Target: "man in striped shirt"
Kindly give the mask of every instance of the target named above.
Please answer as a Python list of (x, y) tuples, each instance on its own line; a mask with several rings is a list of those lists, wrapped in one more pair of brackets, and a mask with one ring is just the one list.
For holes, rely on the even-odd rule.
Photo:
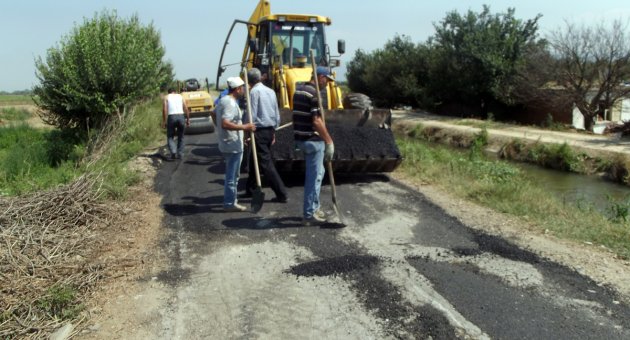
[(312, 77), (310, 82), (298, 85), (293, 97), (293, 118), (294, 138), (297, 146), (304, 154), (306, 171), (305, 176), (303, 214), (303, 220), (306, 225), (318, 224), (326, 221), (324, 215), (320, 210), (320, 195), (321, 183), (325, 172), (323, 162), (332, 160), (334, 149), (333, 141), (324, 123), (319, 107), (319, 101), (316, 88), (315, 81), (319, 83), (320, 89), (324, 89), (328, 81), (333, 79), (327, 67), (320, 66), (316, 70), (317, 74)]

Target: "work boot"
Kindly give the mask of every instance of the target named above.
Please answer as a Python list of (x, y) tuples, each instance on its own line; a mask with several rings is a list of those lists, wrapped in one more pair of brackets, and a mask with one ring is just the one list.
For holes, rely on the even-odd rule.
[(326, 214), (321, 210), (319, 209), (314, 212), (313, 216), (316, 216), (321, 219), (326, 220)]
[(238, 204), (234, 204), (233, 206), (224, 207), (224, 211), (227, 212), (242, 212), (247, 210), (247, 207)]
[(311, 218), (303, 218), (302, 223), (303, 221), (303, 225), (308, 226), (314, 226), (321, 225), (327, 222), (327, 221), (325, 218), (317, 216), (315, 213)]

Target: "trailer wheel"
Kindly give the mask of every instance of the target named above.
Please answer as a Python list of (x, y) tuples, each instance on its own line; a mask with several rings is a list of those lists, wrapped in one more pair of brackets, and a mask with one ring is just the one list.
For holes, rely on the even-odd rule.
[(360, 93), (349, 93), (344, 97), (343, 102), (344, 108), (349, 109), (372, 109), (373, 107), (371, 99), (367, 95)]

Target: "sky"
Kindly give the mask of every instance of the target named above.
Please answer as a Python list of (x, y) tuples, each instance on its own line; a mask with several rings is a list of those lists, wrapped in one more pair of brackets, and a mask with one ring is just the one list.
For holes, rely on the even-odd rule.
[[(20, 1), (0, 1), (0, 91), (28, 90), (39, 83), (35, 75), (35, 60), (39, 57), (45, 58), (48, 49), (54, 47), (77, 26), (104, 9), (117, 11), (119, 16), (126, 18), (137, 14), (143, 24), (152, 24), (160, 32), (166, 52), (165, 59), (172, 62), (178, 79), (196, 78), (203, 79), (207, 77), (211, 83), (215, 82), (220, 55), (228, 30), (235, 19), (248, 20), (258, 0), (180, 0), (174, 1), (152, 0), (22, 0)], [(315, 0), (309, 1), (271, 0), (271, 13), (301, 13), (327, 16), (332, 19), (332, 25), (326, 28), (327, 40), (332, 52), (336, 52), (336, 41), (343, 38), (346, 42), (346, 52), (341, 58), (342, 65), (337, 71), (341, 79), (345, 78), (345, 63), (351, 61), (357, 49), (369, 52), (380, 48), (397, 34), (410, 37), (416, 43), (423, 42), (434, 33), (434, 23), (439, 23), (449, 11), (466, 12), (470, 10), (481, 12), (484, 3), (489, 5), (492, 13), (503, 13), (509, 8), (515, 8), (515, 17), (525, 20), (531, 19), (540, 13), (539, 32), (543, 37), (551, 31), (562, 27), (566, 21), (588, 25), (620, 19), (630, 19), (630, 1), (626, 0), (519, 0), (481, 0), (401, 0), (379, 1), (355, 0)], [(245, 39), (245, 29), (234, 31), (227, 49), (224, 63), (239, 63)], [(226, 77), (238, 74), (238, 68), (229, 68), (219, 81), (224, 83)]]

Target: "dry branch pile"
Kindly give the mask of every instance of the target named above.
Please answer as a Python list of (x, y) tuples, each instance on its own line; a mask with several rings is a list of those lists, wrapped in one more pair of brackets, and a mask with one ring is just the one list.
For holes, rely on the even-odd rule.
[[(95, 175), (84, 175), (69, 184), (47, 191), (37, 192), (30, 195), (12, 198), (0, 198), (0, 338), (41, 337), (60, 326), (64, 318), (77, 318), (79, 314), (70, 316), (64, 314), (64, 309), (81, 303), (81, 299), (98, 280), (102, 278), (103, 270), (102, 266), (91, 262), (91, 253), (95, 247), (90, 247), (97, 239), (100, 229), (106, 226), (115, 218), (114, 207), (99, 200), (101, 179)], [(70, 289), (72, 302), (65, 306), (62, 297), (54, 296), (56, 289)]]

